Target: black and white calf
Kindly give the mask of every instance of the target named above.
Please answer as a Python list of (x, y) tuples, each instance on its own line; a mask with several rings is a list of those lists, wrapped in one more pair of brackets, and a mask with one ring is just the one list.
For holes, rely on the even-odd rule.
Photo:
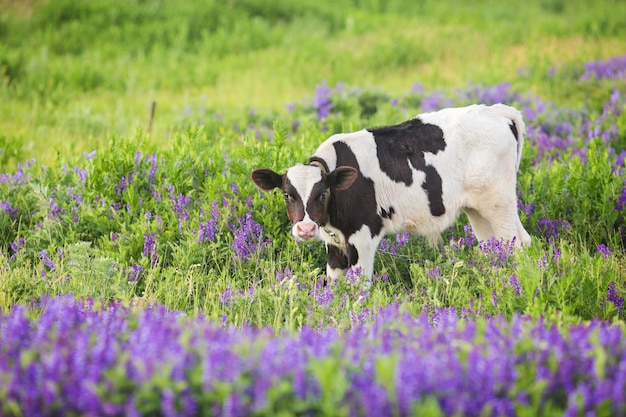
[(518, 216), (516, 190), (517, 174), (522, 154), (525, 126), (519, 111), (502, 103), (491, 106), (475, 105), (422, 114), (398, 125), (334, 135), (321, 144), (307, 164), (299, 164), (290, 168), (282, 175), (268, 169), (259, 169), (252, 172), (252, 180), (265, 192), (279, 187), (284, 195), (294, 238), (302, 241), (317, 237), (326, 243), (328, 276), (335, 277), (350, 267), (361, 267), (364, 275), (372, 277), (376, 249), (385, 234), (407, 231), (427, 237), (434, 242), (440, 241), (440, 233), (454, 223), (461, 212), (467, 213), (473, 230), (479, 241), (494, 237), (515, 242), (516, 246), (530, 243), (531, 238), (522, 225)]

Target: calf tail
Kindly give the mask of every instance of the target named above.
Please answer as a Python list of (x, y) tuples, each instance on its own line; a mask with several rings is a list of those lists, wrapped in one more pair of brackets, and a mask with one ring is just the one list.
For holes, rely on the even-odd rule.
[(516, 110), (516, 117), (512, 119), (512, 126), (514, 126), (517, 133), (516, 139), (517, 143), (517, 153), (516, 170), (519, 170), (519, 168), (523, 154), (524, 139), (525, 133), (525, 124), (523, 120), (522, 115), (519, 111)]
[(521, 112), (515, 108), (502, 104), (497, 104), (492, 107), (494, 108), (506, 118), (509, 122), (509, 127), (517, 143), (517, 148), (516, 171), (518, 170), (521, 162), (524, 142), (525, 126)]

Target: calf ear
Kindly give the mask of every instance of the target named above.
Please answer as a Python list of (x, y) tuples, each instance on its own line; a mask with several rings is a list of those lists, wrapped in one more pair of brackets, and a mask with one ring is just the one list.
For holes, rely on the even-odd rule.
[(358, 177), (358, 172), (355, 168), (347, 166), (342, 166), (337, 168), (328, 174), (326, 181), (329, 188), (341, 191), (345, 190), (351, 186)]
[(283, 179), (282, 175), (278, 174), (270, 169), (256, 169), (251, 174), (251, 178), (256, 185), (263, 191), (269, 191), (282, 186)]

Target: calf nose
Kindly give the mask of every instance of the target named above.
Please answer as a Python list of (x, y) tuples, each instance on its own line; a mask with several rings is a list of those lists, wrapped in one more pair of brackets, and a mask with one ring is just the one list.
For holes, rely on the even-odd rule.
[(298, 222), (295, 227), (295, 231), (298, 238), (305, 240), (315, 237), (317, 233), (317, 224), (313, 222)]

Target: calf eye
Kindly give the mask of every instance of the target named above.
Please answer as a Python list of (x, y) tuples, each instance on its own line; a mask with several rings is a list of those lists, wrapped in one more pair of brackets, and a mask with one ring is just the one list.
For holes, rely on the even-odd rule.
[(290, 194), (286, 192), (283, 193), (285, 201), (287, 201), (288, 202), (292, 200), (292, 198)]
[(318, 200), (321, 202), (324, 202), (326, 198), (326, 193), (323, 193), (318, 196)]

